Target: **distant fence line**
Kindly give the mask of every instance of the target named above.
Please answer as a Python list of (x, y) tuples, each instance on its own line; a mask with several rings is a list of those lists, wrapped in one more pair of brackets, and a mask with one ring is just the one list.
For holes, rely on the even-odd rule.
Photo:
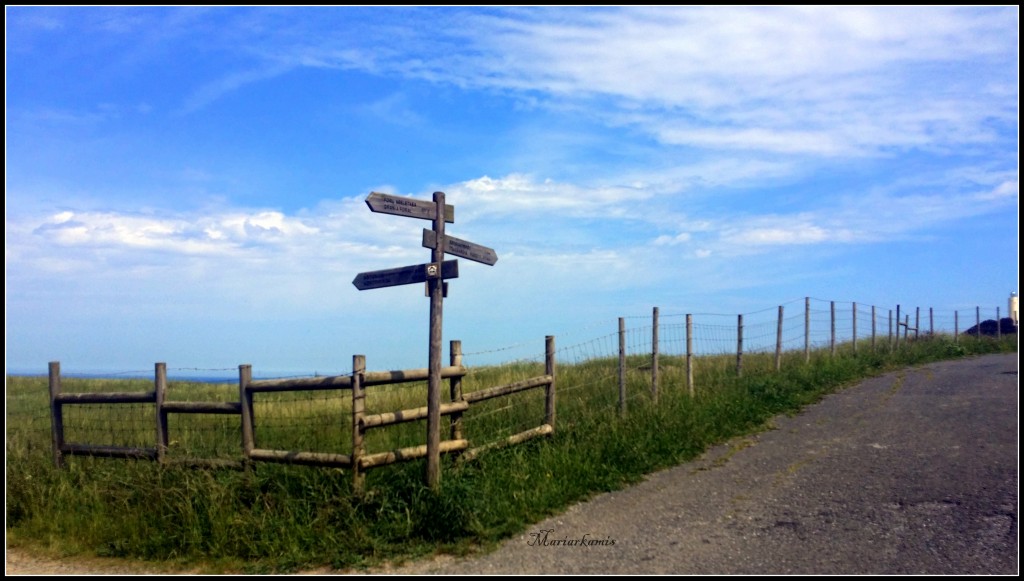
[[(639, 328), (650, 335), (650, 342), (645, 344), (642, 340), (634, 339), (632, 349), (627, 349), (626, 317), (618, 318), (619, 410), (623, 414), (627, 409), (626, 384), (628, 353), (651, 353), (651, 397), (657, 401), (659, 388), (659, 373), (660, 337), (665, 329), (660, 323), (661, 316), (659, 307), (653, 307), (650, 326)], [(836, 301), (829, 301), (828, 344), (830, 357), (835, 357), (838, 343), (849, 341), (852, 352), (857, 355), (860, 341), (868, 341), (873, 352), (883, 340), (878, 333), (878, 308), (872, 304), (868, 315), (862, 306), (859, 314), (857, 302), (850, 302), (849, 333), (836, 329), (842, 317), (837, 312)], [(793, 317), (787, 328), (784, 305), (778, 305), (775, 321), (764, 321), (756, 326), (756, 348), (751, 350), (748, 343), (747, 353), (774, 350), (774, 367), (776, 371), (781, 369), (782, 354), (793, 341), (785, 339), (785, 330), (793, 327)], [(908, 313), (901, 313), (902, 305), (896, 305), (894, 326), (892, 308), (887, 311), (888, 331), (884, 338), (886, 349), (898, 348), (902, 337), (903, 342), (919, 338), (922, 331), (921, 308), (915, 306), (913, 326)], [(690, 394), (694, 394), (693, 363), (696, 354), (693, 346), (695, 334), (692, 314), (685, 314), (685, 324), (668, 325), (668, 330), (682, 330), (685, 334), (685, 346), (686, 386)], [(743, 370), (745, 331), (749, 342), (751, 326), (744, 324), (744, 313), (736, 316), (735, 335), (735, 374), (741, 377)], [(805, 363), (810, 361), (812, 346), (812, 322), (814, 311), (811, 297), (805, 297), (802, 317), (803, 327), (803, 347)], [(704, 325), (702, 332), (720, 342), (733, 331), (726, 325)], [(928, 307), (926, 336), (934, 336), (937, 331), (934, 308)], [(954, 309), (952, 331), (954, 341), (959, 340), (959, 311)], [(980, 335), (982, 319), (980, 307), (975, 307), (975, 333)], [(870, 333), (858, 334), (858, 324), (865, 316), (869, 317), (867, 321)], [(1000, 321), (1000, 309), (996, 306), (996, 322)], [(996, 324), (996, 337), (999, 338), (1001, 325)], [(769, 337), (774, 337), (774, 346), (764, 340)], [(767, 313), (772, 309), (764, 309), (758, 313)]]
[[(806, 297), (784, 303), (783, 352), (802, 348), (805, 352), (849, 340), (856, 334), (858, 350), (874, 336), (876, 342), (895, 341), (898, 326), (901, 342), (917, 328), (919, 334), (950, 334), (956, 337), (967, 328), (981, 324), (984, 315), (980, 307), (973, 308), (969, 316), (962, 316), (965, 310), (907, 309), (900, 307), (900, 321), (896, 322), (895, 308), (881, 307), (867, 303), (844, 301), (833, 301)], [(735, 353), (737, 341), (737, 314), (668, 312), (662, 307), (659, 314), (662, 351), (685, 355), (685, 325), (681, 322), (674, 325), (673, 320), (689, 317), (691, 321), (691, 353), (696, 356)], [(775, 349), (778, 338), (778, 306), (742, 314), (744, 321), (743, 341), (745, 352), (770, 352)], [(590, 331), (604, 326), (610, 333), (586, 338), (558, 351), (566, 352), (579, 347), (588, 353), (595, 344), (601, 345), (594, 357), (615, 357), (617, 353), (617, 332), (614, 326), (594, 323), (565, 334), (578, 336), (580, 330)], [(529, 360), (532, 354), (517, 358), (515, 353), (525, 348), (531, 350), (529, 341), (466, 353), (466, 357), (482, 364), (500, 365), (511, 360)], [(652, 324), (635, 324), (637, 320), (650, 321), (649, 315), (625, 315), (628, 353), (650, 352)], [(912, 312), (917, 320), (909, 320), (909, 332), (906, 332), (907, 315)], [(505, 359), (494, 362), (493, 354), (503, 354)], [(994, 307), (995, 315), (999, 316), (1000, 308)]]
[[(555, 360), (572, 364), (618, 356), (618, 410), (622, 415), (628, 410), (627, 377), (649, 369), (650, 397), (656, 402), (662, 385), (662, 370), (676, 358), (682, 359), (686, 391), (695, 395), (694, 369), (700, 356), (735, 354), (734, 373), (742, 376), (745, 354), (774, 352), (774, 370), (781, 369), (783, 353), (803, 352), (804, 363), (810, 362), (812, 349), (827, 347), (833, 358), (840, 343), (847, 343), (855, 355), (862, 345), (873, 351), (879, 348), (896, 349), (903, 342), (949, 329), (949, 317), (939, 314), (937, 327), (934, 309), (928, 308), (926, 326), (922, 327), (921, 308), (914, 308), (914, 322), (900, 304), (893, 310), (852, 303), (838, 311), (836, 302), (804, 297), (802, 311), (786, 316), (785, 304), (746, 315), (663, 314), (654, 306), (650, 325), (626, 329), (626, 316), (618, 319), (618, 331), (555, 350), (553, 335), (547, 338), (543, 360), (545, 373), (469, 393), (462, 393), (462, 381), (468, 371), (464, 365), (461, 341), (451, 341), (451, 364), (443, 369), (441, 376), (449, 381), (449, 401), (441, 406), (441, 414), (450, 418), (450, 437), (441, 445), (441, 451), (471, 458), (488, 449), (553, 434), (555, 423)], [(239, 416), (241, 433), (241, 460), (191, 459), (196, 464), (235, 465), (256, 461), (348, 468), (352, 471), (354, 488), (360, 490), (367, 469), (424, 457), (426, 445), (368, 453), (364, 441), (369, 430), (425, 419), (426, 407), (367, 415), (365, 408), (366, 387), (423, 381), (428, 377), (426, 369), (382, 372), (366, 372), (364, 356), (355, 355), (350, 375), (253, 380), (251, 365), (239, 365), (238, 402), (167, 402), (167, 364), (156, 363), (153, 391), (138, 393), (61, 393), (60, 362), (51, 362), (49, 373), (52, 446), (55, 465), (62, 466), (67, 455), (146, 459), (164, 463), (170, 440), (167, 418), (172, 414), (214, 414)], [(349, 390), (351, 394), (351, 447), (331, 452), (256, 447), (255, 393)], [(155, 446), (108, 446), (66, 442), (64, 436), (64, 405), (101, 404), (155, 404)], [(478, 402), (540, 387), (545, 389), (545, 411), (543, 424), (472, 448), (464, 433), (464, 415)], [(718, 317), (735, 317), (735, 324), (695, 323), (695, 317), (714, 320)], [(960, 334), (960, 311), (953, 311), (951, 328), (955, 341)], [(975, 328), (981, 330), (981, 308), (975, 307)], [(560, 391), (571, 391), (585, 386), (560, 386)], [(649, 363), (637, 363), (637, 356), (650, 356)], [(812, 308), (813, 302), (828, 303), (828, 308)], [(501, 352), (522, 345), (479, 353)], [(663, 322), (679, 317), (683, 322)]]
[[(735, 375), (742, 376), (745, 354), (774, 352), (774, 370), (781, 370), (782, 354), (802, 349), (805, 363), (810, 361), (812, 349), (826, 347), (833, 358), (840, 343), (847, 343), (854, 355), (865, 346), (872, 351), (879, 348), (896, 349), (901, 342), (950, 331), (955, 342), (961, 333), (959, 311), (954, 309), (951, 317), (937, 319), (934, 308), (927, 308), (927, 321), (922, 325), (922, 308), (914, 307), (914, 321), (901, 305), (885, 310), (855, 302), (843, 303), (845, 309), (837, 309), (837, 302), (804, 297), (802, 312), (787, 318), (785, 305), (758, 311), (759, 321), (751, 324), (749, 314), (729, 315), (702, 313), (701, 318), (734, 318), (734, 325), (696, 324), (694, 313), (662, 315), (658, 306), (653, 308), (649, 325), (627, 328), (626, 322), (642, 317), (619, 317), (617, 331), (598, 350), (601, 354), (590, 353), (589, 357), (618, 357), (618, 407), (621, 414), (629, 407), (626, 385), (629, 371), (643, 371), (648, 365), (630, 367), (627, 362), (631, 355), (650, 355), (650, 396), (656, 402), (660, 388), (661, 356), (666, 354), (684, 357), (685, 386), (691, 395), (695, 393), (694, 368), (698, 356), (733, 354)], [(982, 321), (980, 307), (975, 307), (974, 330), (980, 329)], [(685, 316), (685, 322), (664, 324), (664, 319)], [(812, 307), (813, 302), (827, 303), (828, 309)], [(560, 355), (560, 359), (576, 362), (573, 358)], [(663, 349), (666, 344), (677, 348), (667, 351)], [(775, 316), (770, 319), (765, 316), (774, 311)], [(590, 346), (594, 340), (582, 343)], [(996, 307), (997, 322), (1000, 310)], [(572, 351), (575, 345), (564, 349)]]

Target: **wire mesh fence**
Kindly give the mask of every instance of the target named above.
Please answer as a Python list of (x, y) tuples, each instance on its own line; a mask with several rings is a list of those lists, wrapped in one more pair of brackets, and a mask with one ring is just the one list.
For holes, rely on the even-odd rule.
[[(693, 375), (738, 373), (742, 364), (752, 371), (770, 370), (782, 353), (792, 359), (813, 351), (892, 349), (899, 341), (936, 335), (960, 336), (985, 320), (980, 309), (888, 308), (859, 303), (807, 298), (741, 315), (714, 313), (665, 313), (655, 321), (647, 317), (624, 317), (622, 331), (592, 335), (566, 334), (581, 339), (556, 347), (558, 417), (570, 421), (573, 408), (621, 410), (637, 399), (650, 397), (657, 389), (693, 389)], [(257, 448), (346, 454), (353, 447), (351, 392), (342, 389), (261, 393), (253, 399)], [(156, 412), (152, 403), (64, 405), (64, 440), (102, 446), (152, 447), (156, 436)], [(243, 453), (237, 414), (174, 413), (167, 416), (167, 458), (174, 460), (201, 459), (236, 460)], [(7, 376), (7, 454), (39, 454), (51, 451), (53, 427), (44, 377)], [(492, 443), (536, 427), (545, 421), (545, 390), (533, 389), (476, 403), (460, 416), (462, 434), (476, 445)], [(462, 394), (537, 378), (545, 373), (544, 344), (538, 341), (462, 353), (462, 363), (468, 370), (462, 381)], [(236, 368), (173, 368), (208, 381), (181, 379), (167, 383), (166, 402), (239, 402), (238, 384), (230, 382)], [(364, 413), (381, 414), (425, 406), (427, 382), (367, 387)], [(125, 371), (104, 379), (63, 377), (63, 393), (152, 392), (154, 380), (137, 378), (146, 372)], [(364, 444), (367, 453), (423, 444), (425, 433), (423, 422), (413, 421), (366, 432)], [(506, 362), (494, 366), (474, 363), (493, 358), (497, 352)], [(446, 417), (442, 428), (449, 431), (454, 417)]]

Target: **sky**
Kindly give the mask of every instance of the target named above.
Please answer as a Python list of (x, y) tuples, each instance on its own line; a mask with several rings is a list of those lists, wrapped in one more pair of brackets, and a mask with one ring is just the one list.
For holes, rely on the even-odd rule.
[(446, 233), (496, 250), (495, 266), (462, 260), (444, 305), (444, 340), (460, 339), (474, 362), (488, 363), (521, 349), (542, 355), (545, 334), (564, 344), (616, 331), (616, 318), (689, 313), (747, 313), (808, 297), (891, 307), (900, 304), (950, 310), (1004, 307), (1019, 281), (1019, 7), (636, 7), (565, 8), (289, 7), (5, 7), (5, 13), (5, 360), (8, 372), (45, 373), (47, 361), (60, 361), (64, 372), (126, 372), (166, 361), (170, 369), (227, 369), (249, 362), (256, 375), (346, 373), (353, 354), (366, 354), (368, 370), (427, 367), (428, 303), (421, 284), (360, 291), (351, 284), (358, 273), (430, 262), (421, 238), (427, 221), (371, 212), (364, 200), (372, 191), (425, 200), (442, 190), (456, 214)]

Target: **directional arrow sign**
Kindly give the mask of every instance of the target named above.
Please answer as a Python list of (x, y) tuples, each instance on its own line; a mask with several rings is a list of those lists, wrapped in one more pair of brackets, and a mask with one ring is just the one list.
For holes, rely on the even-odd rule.
[(424, 282), (431, 278), (440, 278), (445, 279), (458, 278), (458, 260), (450, 260), (441, 262), (440, 270), (436, 263), (430, 263), (383, 270), (359, 273), (352, 282), (359, 291), (364, 290)]
[[(498, 259), (496, 253), (493, 249), (477, 244), (446, 235), (444, 238), (444, 252), (453, 255), (489, 265), (494, 265)], [(437, 235), (433, 230), (427, 229), (423, 229), (422, 245), (426, 248), (435, 249), (437, 246)]]
[[(421, 200), (405, 197), (394, 196), (387, 194), (372, 192), (365, 201), (371, 210), (376, 213), (384, 213), (421, 219), (432, 220), (436, 217), (436, 204), (432, 201)], [(445, 204), (445, 222), (454, 223), (454, 206)]]

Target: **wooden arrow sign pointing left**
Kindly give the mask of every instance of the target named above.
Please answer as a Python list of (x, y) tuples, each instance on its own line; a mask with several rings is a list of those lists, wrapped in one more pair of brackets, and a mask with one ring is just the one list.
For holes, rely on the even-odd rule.
[(430, 263), (397, 268), (359, 273), (351, 283), (359, 290), (365, 290), (425, 282), (429, 279), (434, 278), (449, 279), (458, 277), (458, 260), (450, 260), (441, 262), (440, 269), (436, 263)]
[[(419, 200), (412, 198), (396, 196), (375, 192), (373, 192), (364, 200), (373, 213), (383, 213), (429, 220), (435, 219), (437, 206), (433, 201)], [(454, 224), (454, 209), (452, 205), (445, 204), (445, 222)]]

